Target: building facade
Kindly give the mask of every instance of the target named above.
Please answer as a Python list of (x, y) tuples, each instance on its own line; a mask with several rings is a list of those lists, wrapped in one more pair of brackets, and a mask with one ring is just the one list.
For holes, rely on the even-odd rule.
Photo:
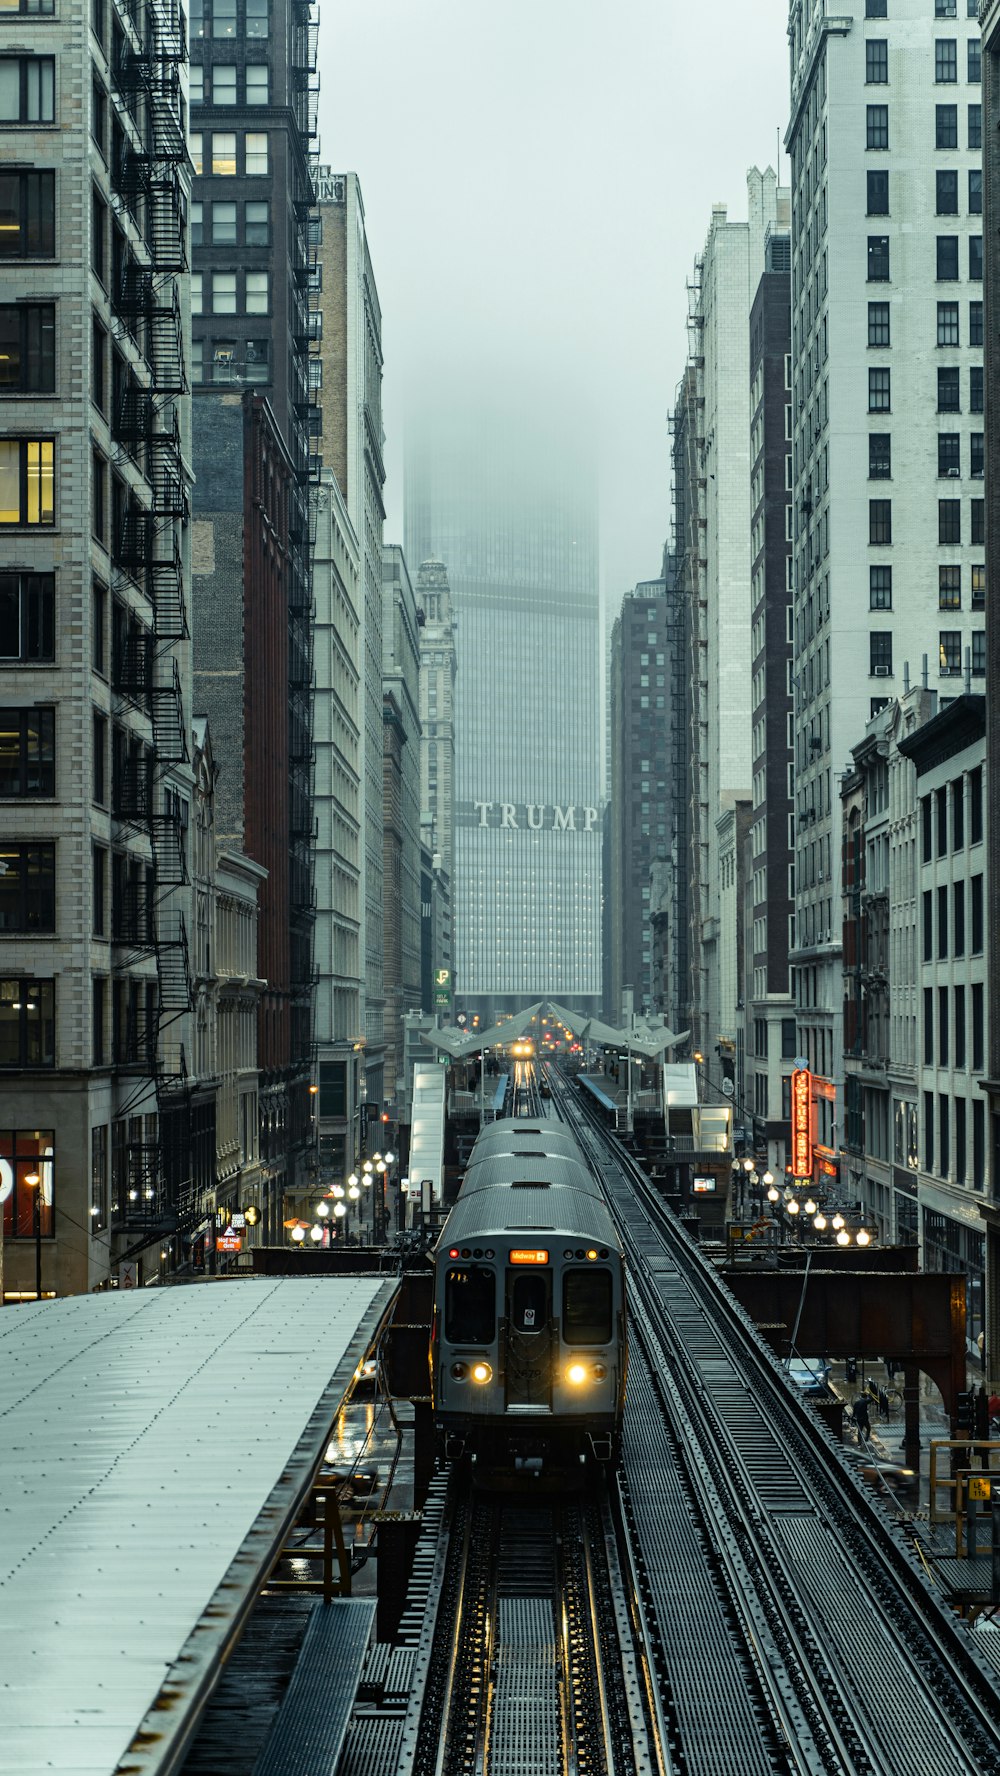
[(196, 1197), (191, 1137), (192, 1051), (187, 937), (191, 912), (186, 839), (191, 800), (187, 516), (190, 478), (185, 215), (190, 186), (185, 134), (185, 27), (180, 5), (137, 9), (109, 0), (93, 7), (9, 8), (0, 16), (0, 47), (8, 96), (0, 131), (4, 276), (0, 394), (2, 687), (4, 837), (1, 862), (3, 966), (0, 987), (0, 1161), (6, 1301), (103, 1287), (126, 1261), (137, 1280), (163, 1238), (190, 1222)]
[(454, 984), (465, 1015), (493, 1016), (548, 993), (565, 1003), (598, 1009), (600, 1001), (601, 798), (600, 641), (595, 480), (587, 452), (548, 432), (551, 415), (537, 408), (528, 427), (523, 408), (471, 404), (468, 390), (413, 424), (407, 436), (405, 501), (406, 557), (447, 561), (458, 648), (455, 700), (455, 848), (452, 881), (455, 955)]
[[(836, 1032), (842, 963), (835, 910), (841, 894), (837, 810), (839, 773), (874, 710), (922, 681), (948, 698), (985, 674), (982, 217), (980, 44), (970, 5), (903, 0), (834, 16), (821, 0), (794, 0), (788, 15), (791, 59), (792, 287), (796, 801), (795, 946), (792, 955), (800, 1049), (814, 1070), (842, 1084)], [(844, 1115), (841, 1090), (819, 1106), (822, 1140), (835, 1143)]]
[(319, 287), (313, 298), (314, 319), (320, 339), (318, 365), (324, 465), (333, 470), (358, 541), (361, 674), (361, 867), (363, 1012), (365, 1040), (365, 1092), (373, 1109), (384, 1100), (383, 862), (382, 579), (385, 468), (383, 463), (381, 310), (364, 225), (364, 205), (356, 173), (336, 174), (322, 166), (317, 177), (319, 228)]
[(774, 1173), (783, 1170), (790, 1112), (788, 1081), (798, 1052), (788, 962), (792, 939), (794, 853), (792, 823), (794, 803), (792, 721), (791, 457), (790, 244), (787, 231), (775, 229), (766, 238), (764, 268), (750, 314), (751, 636), (752, 677), (751, 706), (752, 816), (750, 828), (750, 904), (747, 935), (746, 1106), (752, 1119), (754, 1147)]
[(316, 691), (314, 728), (317, 841), (315, 962), (317, 975), (316, 1007), (317, 1131), (321, 1176), (325, 1184), (345, 1182), (360, 1151), (360, 1115), (364, 1049), (361, 874), (362, 858), (361, 724), (362, 679), (360, 567), (359, 543), (333, 471), (324, 467), (319, 487), (313, 490)]
[(610, 770), (608, 871), (606, 887), (610, 944), (610, 983), (606, 1013), (616, 1025), (623, 1021), (623, 989), (631, 989), (634, 1008), (639, 1012), (653, 1009), (653, 942), (651, 922), (651, 867), (658, 854), (666, 853), (671, 839), (674, 785), (669, 769), (668, 684), (668, 614), (665, 583), (659, 579), (639, 583), (624, 599), (612, 629), (609, 689)]
[(384, 954), (386, 1017), (385, 1101), (394, 1122), (405, 1097), (403, 1027), (404, 1014), (421, 1008), (421, 824), (420, 629), (417, 603), (401, 546), (389, 545), (384, 551), (383, 586), (383, 717), (384, 749), (383, 808)]

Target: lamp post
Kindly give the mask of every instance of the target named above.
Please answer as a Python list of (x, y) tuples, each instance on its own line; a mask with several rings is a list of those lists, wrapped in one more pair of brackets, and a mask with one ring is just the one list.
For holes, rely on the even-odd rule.
[(34, 1200), (35, 1269), (36, 1274), (35, 1287), (36, 1299), (40, 1302), (42, 1298), (41, 1285), (42, 1268), (41, 1249), (41, 1176), (39, 1172), (34, 1171), (25, 1175), (25, 1183), (35, 1191)]

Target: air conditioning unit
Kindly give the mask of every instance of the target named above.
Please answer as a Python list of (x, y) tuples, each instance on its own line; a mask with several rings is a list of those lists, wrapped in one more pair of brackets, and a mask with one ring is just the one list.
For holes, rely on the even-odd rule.
[(959, 478), (961, 473), (960, 468), (956, 466), (957, 467), (949, 467), (946, 471), (946, 478)]
[(891, 667), (887, 665), (875, 665), (873, 669), (873, 675), (877, 677), (889, 677), (891, 674)]

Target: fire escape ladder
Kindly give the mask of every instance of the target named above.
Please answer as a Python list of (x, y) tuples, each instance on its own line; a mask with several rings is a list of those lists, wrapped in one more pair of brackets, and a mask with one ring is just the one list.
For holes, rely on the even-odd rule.
[(176, 395), (186, 392), (187, 382), (184, 365), (183, 334), (179, 295), (176, 280), (172, 277), (163, 278), (157, 286), (151, 274), (144, 274), (149, 277), (152, 288), (148, 310), (149, 334), (149, 359), (152, 375), (152, 388), (159, 395)]
[(158, 911), (156, 943), (156, 951), (159, 979), (160, 1033), (170, 1023), (191, 1009), (191, 988), (188, 945), (185, 922), (182, 914), (171, 907), (169, 898)]
[(182, 466), (180, 437), (177, 416), (174, 412), (172, 430), (155, 433), (149, 439), (149, 478), (153, 492), (152, 513), (157, 519), (186, 520), (188, 513), (188, 498)]
[(169, 643), (187, 638), (188, 630), (183, 584), (183, 570), (181, 553), (173, 521), (157, 530), (154, 555), (148, 561), (148, 575), (150, 595), (154, 613), (154, 633), (158, 642)]
[(161, 656), (157, 663), (159, 672), (167, 681), (152, 685), (149, 694), (152, 707), (153, 741), (158, 765), (183, 763), (189, 758), (178, 662), (173, 654)]
[(112, 687), (114, 692), (140, 708), (148, 711), (149, 699), (153, 678), (152, 634), (147, 631), (134, 631), (118, 640), (114, 650)]

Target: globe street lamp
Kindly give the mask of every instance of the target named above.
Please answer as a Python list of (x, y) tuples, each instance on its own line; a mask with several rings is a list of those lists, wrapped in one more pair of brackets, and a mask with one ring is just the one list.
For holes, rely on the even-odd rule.
[(33, 1171), (25, 1175), (25, 1184), (34, 1189), (34, 1224), (36, 1268), (36, 1285), (35, 1289), (36, 1299), (40, 1302), (42, 1297), (41, 1288), (41, 1178), (40, 1173)]
[(305, 1238), (306, 1230), (304, 1226), (298, 1223), (291, 1229), (291, 1238), (300, 1247)]

